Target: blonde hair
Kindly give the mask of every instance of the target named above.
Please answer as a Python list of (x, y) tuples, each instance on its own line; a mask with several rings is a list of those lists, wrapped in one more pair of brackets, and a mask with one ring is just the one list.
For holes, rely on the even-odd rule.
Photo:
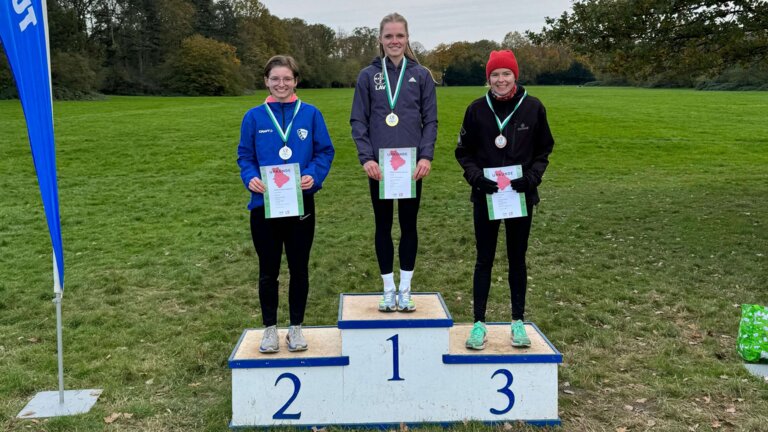
[[(380, 23), (379, 34), (379, 54), (382, 59), (385, 57), (385, 52), (380, 39), (385, 25), (389, 23), (401, 23), (404, 25), (406, 36), (409, 36), (408, 24), (406, 18), (398, 13), (394, 12), (383, 17)], [(408, 39), (405, 50), (405, 55), (416, 62), (417, 64), (421, 65), (417, 57), (411, 47), (409, 37)], [(422, 65), (427, 69), (434, 82), (437, 83), (430, 69)]]

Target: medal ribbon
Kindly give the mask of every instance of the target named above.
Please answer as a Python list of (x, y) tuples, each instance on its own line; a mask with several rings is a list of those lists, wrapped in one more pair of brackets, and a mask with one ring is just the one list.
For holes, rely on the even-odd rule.
[(397, 83), (394, 96), (390, 93), (391, 86), (389, 80), (386, 64), (385, 58), (382, 58), (382, 67), (383, 73), (385, 80), (385, 84), (386, 92), (389, 104), (392, 111), (393, 111), (398, 99), (407, 63), (407, 59), (404, 55), (402, 62), (402, 67)]
[(265, 102), (266, 110), (273, 124), (277, 130), (281, 138), (285, 145), (287, 145), (288, 138), (294, 121), (299, 110), (301, 105), (301, 101), (297, 100), (292, 119), (284, 132), (271, 109), (268, 103)]
[(516, 105), (511, 113), (506, 118), (503, 122), (499, 119), (493, 107), (490, 99), (487, 92), (485, 96), (487, 102), (490, 109), (493, 113), (496, 120), (497, 125), (501, 134), (503, 134), (503, 129), (508, 123), (527, 95), (527, 90), (525, 90), (523, 95), (520, 100)]

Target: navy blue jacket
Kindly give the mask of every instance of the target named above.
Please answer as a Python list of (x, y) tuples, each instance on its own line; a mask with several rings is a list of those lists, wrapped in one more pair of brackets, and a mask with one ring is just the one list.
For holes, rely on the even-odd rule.
[[(285, 161), (280, 158), (278, 152), (284, 145), (267, 112), (265, 103), (251, 109), (243, 117), (240, 141), (238, 148), (238, 164), (240, 168), (241, 178), (246, 188), (252, 178), (257, 177), (261, 179), (260, 168), (262, 166), (298, 163), (300, 167), (300, 174), (313, 176), (314, 184), (312, 188), (302, 192), (312, 194), (322, 188), (323, 182), (328, 175), (335, 152), (322, 115), (318, 109), (303, 101), (290, 132), (287, 145), (292, 151), (291, 159)], [(284, 131), (293, 118), (296, 102), (284, 103), (270, 101), (269, 105)], [(264, 205), (263, 194), (251, 192), (251, 198), (248, 206), (249, 210)]]
[[(358, 150), (358, 157), (361, 164), (378, 159), (379, 148), (394, 148), (417, 147), (418, 159), (432, 160), (437, 136), (437, 108), (435, 84), (428, 70), (411, 59), (408, 59), (399, 97), (394, 110), (399, 118), (399, 123), (394, 127), (387, 126), (384, 118), (392, 112), (388, 103), (381, 64), (381, 60), (378, 56), (371, 64), (360, 72), (356, 86), (350, 120), (352, 135)], [(392, 92), (394, 92), (403, 62), (397, 68), (388, 58), (386, 62)]]

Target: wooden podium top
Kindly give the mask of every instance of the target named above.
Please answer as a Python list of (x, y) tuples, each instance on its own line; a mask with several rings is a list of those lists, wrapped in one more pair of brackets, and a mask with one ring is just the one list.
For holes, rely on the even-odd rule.
[(339, 329), (335, 327), (303, 327), (302, 330), (308, 345), (308, 350), (292, 352), (288, 351), (286, 342), (287, 328), (278, 328), (280, 351), (276, 353), (260, 353), (259, 349), (264, 329), (245, 329), (229, 360), (229, 368), (260, 367), (320, 366), (339, 365), (348, 364), (348, 357), (342, 357), (341, 344), (341, 334)]
[(562, 355), (533, 323), (526, 323), (526, 332), (531, 342), (531, 346), (526, 348), (512, 347), (511, 342), (511, 323), (491, 323), (486, 325), (487, 331), (487, 342), (484, 350), (473, 350), (466, 348), (465, 343), (472, 328), (472, 324), (457, 324), (449, 330), (449, 354), (443, 358), (445, 363), (499, 363), (503, 362), (514, 363), (562, 363)]
[(340, 329), (385, 328), (415, 328), (438, 327), (450, 327), (453, 323), (452, 319), (442, 298), (439, 293), (412, 293), (412, 298), (416, 305), (416, 310), (409, 312), (382, 312), (378, 310), (378, 305), (381, 298), (381, 293), (372, 293), (368, 294), (341, 294), (338, 324)]

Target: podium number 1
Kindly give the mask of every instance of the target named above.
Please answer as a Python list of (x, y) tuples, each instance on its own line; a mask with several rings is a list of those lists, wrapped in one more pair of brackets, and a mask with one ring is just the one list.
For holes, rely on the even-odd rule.
[(387, 381), (403, 381), (404, 379), (399, 376), (399, 335), (397, 334), (387, 339), (388, 341), (392, 341), (393, 361), (393, 376)]

